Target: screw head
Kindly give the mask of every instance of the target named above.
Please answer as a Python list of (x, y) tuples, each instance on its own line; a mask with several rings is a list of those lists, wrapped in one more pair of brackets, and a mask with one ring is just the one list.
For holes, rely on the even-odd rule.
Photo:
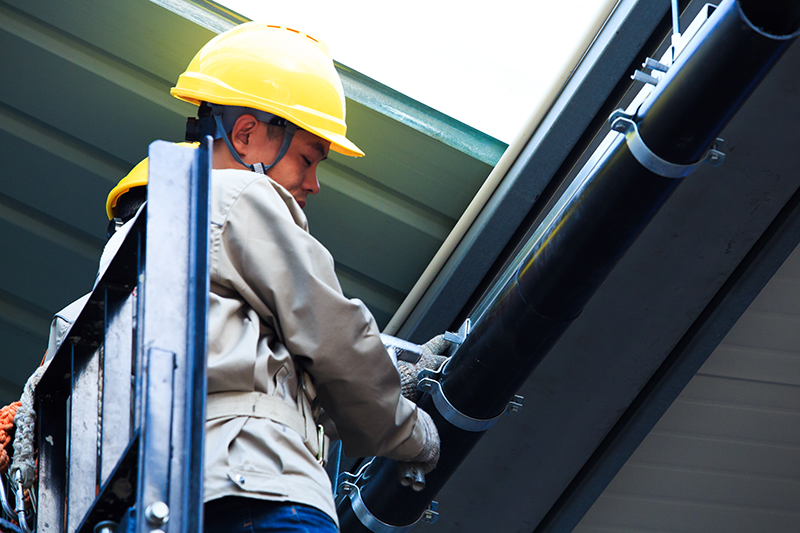
[(424, 523), (432, 524), (436, 522), (438, 518), (438, 512), (434, 511), (430, 509), (426, 509), (422, 514), (421, 519)]
[(165, 502), (158, 501), (149, 505), (145, 510), (145, 517), (148, 523), (153, 526), (160, 526), (166, 523), (169, 519), (169, 508)]
[(117, 523), (112, 521), (102, 521), (95, 525), (93, 532), (96, 533), (116, 533), (117, 529)]

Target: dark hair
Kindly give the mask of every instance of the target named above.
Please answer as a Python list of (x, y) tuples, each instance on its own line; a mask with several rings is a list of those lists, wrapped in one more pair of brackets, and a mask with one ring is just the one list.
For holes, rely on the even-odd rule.
[(134, 217), (140, 207), (147, 199), (147, 190), (146, 186), (138, 186), (132, 188), (128, 191), (120, 196), (117, 202), (115, 218), (121, 219), (123, 223), (128, 221)]

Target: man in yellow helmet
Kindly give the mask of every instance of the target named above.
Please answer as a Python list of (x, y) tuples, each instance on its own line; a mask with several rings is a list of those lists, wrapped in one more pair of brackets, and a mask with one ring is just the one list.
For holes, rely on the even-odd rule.
[(401, 395), (397, 370), (380, 340), (377, 324), (361, 302), (343, 297), (329, 252), (309, 234), (303, 209), (308, 196), (320, 191), (315, 171), (331, 150), (351, 156), (364, 155), (346, 136), (344, 89), (324, 43), (292, 29), (249, 22), (216, 37), (200, 50), (171, 91), (174, 96), (199, 106), (197, 119), (188, 120), (187, 141), (210, 133), (215, 139), (211, 183), (211, 278), (205, 471), (206, 531), (237, 531), (251, 522), (256, 531), (336, 531), (336, 516), (330, 483), (319, 459), (324, 455), (314, 415), (318, 403), (333, 423), (349, 456), (379, 455), (416, 464), (423, 472), (431, 471), (438, 459), (438, 433), (429, 416)]
[[(337, 531), (337, 520), (330, 482), (322, 465), (326, 452), (318, 414), (321, 406), (328, 423), (324, 431), (340, 437), (348, 456), (382, 455), (399, 461), (408, 471), (430, 472), (439, 458), (439, 437), (431, 418), (401, 394), (397, 368), (381, 342), (376, 322), (361, 302), (343, 297), (329, 252), (309, 234), (303, 208), (309, 195), (319, 192), (316, 170), (331, 150), (350, 156), (364, 155), (346, 136), (345, 99), (340, 79), (324, 43), (293, 29), (250, 22), (215, 37), (200, 50), (171, 91), (174, 96), (198, 105), (198, 117), (187, 122), (187, 142), (211, 135), (215, 138), (211, 179), (211, 282), (209, 314), (208, 392), (205, 452), (205, 532)], [(106, 207), (112, 236), (101, 261), (110, 259), (126, 231), (114, 232), (132, 218), (146, 198), (147, 159), (135, 167), (109, 194)], [(85, 301), (84, 297), (58, 314), (53, 322), (48, 353), (52, 355)], [(404, 373), (404, 388), (414, 389), (417, 370)], [(425, 366), (440, 365), (444, 357), (427, 357)], [(449, 347), (440, 338), (432, 345), (440, 353)]]

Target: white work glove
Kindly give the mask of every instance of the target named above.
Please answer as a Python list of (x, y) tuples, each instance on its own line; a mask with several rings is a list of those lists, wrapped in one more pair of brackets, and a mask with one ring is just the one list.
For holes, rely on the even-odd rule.
[(421, 409), (417, 409), (418, 424), (422, 424), (424, 431), (425, 438), (422, 451), (415, 457), (407, 462), (398, 462), (398, 474), (400, 479), (400, 483), (404, 486), (409, 486), (416, 491), (420, 491), (424, 489), (425, 485), (424, 475), (428, 473), (434, 469), (439, 459), (440, 453), (440, 440), (438, 431), (433, 421), (428, 413)]
[(450, 349), (453, 343), (445, 339), (443, 335), (438, 335), (423, 345), (422, 350), (423, 355), (416, 363), (412, 363), (405, 361), (398, 361), (398, 369), (401, 379), (401, 389), (402, 395), (413, 402), (417, 402), (421, 396), (422, 392), (418, 390), (419, 374), (423, 369), (438, 370), (447, 359), (445, 355)]

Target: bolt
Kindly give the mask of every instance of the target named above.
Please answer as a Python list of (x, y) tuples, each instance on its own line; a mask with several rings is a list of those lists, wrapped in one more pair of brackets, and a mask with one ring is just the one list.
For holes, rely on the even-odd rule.
[(433, 386), (432, 382), (429, 378), (425, 378), (418, 383), (418, 389), (424, 392), (428, 392), (432, 390)]
[(116, 533), (117, 529), (117, 523), (110, 521), (103, 521), (94, 526), (93, 533)]
[(169, 519), (169, 508), (165, 502), (158, 501), (149, 505), (145, 510), (145, 517), (148, 523), (153, 526), (160, 526), (166, 523)]
[(620, 120), (616, 120), (612, 125), (612, 130), (622, 133), (626, 133), (627, 127), (627, 126), (624, 121)]
[(432, 524), (437, 521), (438, 516), (438, 512), (434, 511), (430, 509), (428, 509), (423, 512), (421, 519), (424, 523)]

